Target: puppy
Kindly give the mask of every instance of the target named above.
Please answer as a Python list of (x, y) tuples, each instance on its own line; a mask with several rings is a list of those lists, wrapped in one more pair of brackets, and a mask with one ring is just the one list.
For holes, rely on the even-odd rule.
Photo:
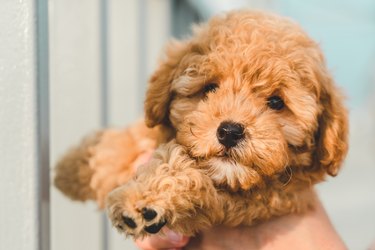
[[(347, 112), (343, 105), (343, 100), (328, 71), (319, 46), (304, 33), (298, 25), (288, 19), (260, 12), (246, 11), (235, 11), (215, 17), (206, 24), (196, 27), (191, 38), (181, 42), (172, 42), (167, 49), (166, 56), (150, 80), (145, 101), (145, 120), (135, 126), (141, 133), (122, 135), (105, 133), (91, 148), (90, 160), (81, 167), (89, 172), (84, 186), (90, 186), (91, 197), (97, 198), (102, 205), (105, 198), (108, 214), (113, 224), (119, 231), (136, 238), (158, 233), (163, 226), (189, 236), (217, 224), (230, 226), (249, 225), (275, 217), (291, 213), (300, 213), (313, 208), (314, 198), (313, 185), (323, 180), (327, 175), (336, 176), (347, 151)], [(119, 176), (143, 155), (157, 148), (149, 161), (138, 168), (132, 179), (133, 171), (120, 180)], [(130, 141), (137, 150), (148, 137), (152, 142), (136, 153), (125, 153), (130, 148), (120, 147), (115, 149), (113, 141)], [(111, 158), (109, 152), (124, 152)], [(64, 162), (59, 169), (68, 168)], [(64, 190), (66, 182), (59, 187)], [(115, 186), (119, 187), (107, 195)], [(135, 136), (142, 137), (134, 141)]]
[(329, 73), (318, 45), (305, 34), (298, 25), (287, 19), (264, 13), (245, 11), (236, 11), (212, 18), (209, 22), (196, 28), (191, 39), (183, 42), (173, 43), (169, 46), (166, 57), (150, 80), (145, 103), (145, 122), (150, 128), (161, 124), (171, 131), (173, 139), (166, 144), (160, 145), (150, 161), (138, 169), (134, 179), (110, 193), (107, 200), (107, 210), (112, 223), (118, 230), (136, 238), (159, 232), (164, 225), (186, 235), (192, 235), (201, 230), (220, 223), (228, 226), (247, 225), (285, 214), (302, 212), (312, 207), (314, 200), (312, 185), (323, 180), (327, 174), (336, 176), (347, 151), (347, 113), (342, 103), (342, 99)]

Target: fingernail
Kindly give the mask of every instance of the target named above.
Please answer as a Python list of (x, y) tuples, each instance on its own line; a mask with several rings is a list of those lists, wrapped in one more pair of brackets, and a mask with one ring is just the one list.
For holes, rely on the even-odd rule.
[(183, 237), (183, 235), (177, 233), (172, 231), (168, 231), (167, 230), (166, 235), (169, 241), (173, 242), (174, 243), (178, 243), (182, 241)]

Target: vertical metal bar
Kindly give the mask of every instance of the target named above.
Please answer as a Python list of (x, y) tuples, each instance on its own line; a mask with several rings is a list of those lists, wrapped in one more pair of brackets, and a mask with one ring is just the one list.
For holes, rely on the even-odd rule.
[(49, 249), (49, 193), (48, 136), (49, 132), (48, 117), (48, 38), (47, 0), (26, 0), (24, 1), (4, 1), (0, 10), (2, 18), (0, 22), (1, 40), (0, 50), (2, 54), (0, 61), (0, 154), (1, 163), (0, 188), (4, 191), (0, 198), (0, 249), (26, 249), (30, 250), (43, 249)]
[(44, 250), (50, 250), (50, 194), (49, 189), (50, 185), (49, 180), (50, 180), (49, 161), (49, 83), (49, 53), (48, 30), (48, 0), (36, 0), (36, 50), (37, 70), (36, 78), (37, 112), (37, 124), (36, 129), (37, 139), (37, 181), (37, 185), (39, 225), (38, 224), (39, 249)]
[[(55, 0), (48, 0), (49, 5), (50, 25), (50, 85), (51, 149), (51, 161), (55, 163), (70, 146), (76, 144), (78, 139), (89, 132), (100, 126), (100, 78), (101, 57), (100, 52), (100, 0), (81, 0), (77, 1)], [(61, 195), (55, 189), (51, 187), (51, 249), (56, 250), (79, 249), (102, 250), (102, 222), (101, 214), (95, 212), (97, 206), (93, 203), (80, 204), (73, 203)]]
[(194, 23), (199, 23), (204, 20), (199, 14), (199, 12), (191, 5), (189, 1), (185, 1), (173, 0), (171, 6), (171, 14), (173, 22), (171, 22), (171, 34), (175, 37), (181, 39), (185, 38), (187, 34), (191, 34), (191, 25)]
[(147, 14), (148, 10), (147, 5), (147, 0), (139, 0), (138, 5), (138, 13), (139, 11), (138, 18), (139, 28), (138, 39), (139, 43), (138, 50), (139, 48), (138, 54), (139, 58), (138, 73), (139, 88), (136, 90), (138, 91), (137, 96), (139, 97), (138, 100), (142, 100), (137, 107), (137, 113), (143, 114), (143, 108), (144, 90), (147, 84), (147, 72), (146, 68), (147, 62), (147, 55), (148, 51), (146, 42), (148, 29), (147, 24), (147, 19), (148, 15)]
[[(100, 0), (100, 49), (101, 77), (100, 81), (101, 85), (100, 90), (100, 101), (101, 105), (100, 110), (100, 122), (102, 127), (107, 127), (109, 120), (109, 99), (108, 68), (108, 55), (109, 57), (108, 50), (108, 0)], [(104, 212), (101, 219), (102, 223), (102, 249), (105, 250), (109, 249), (109, 242), (108, 221), (107, 217)]]
[(108, 0), (100, 0), (100, 47), (101, 77), (100, 81), (101, 83), (100, 93), (101, 105), (100, 109), (101, 119), (101, 125), (105, 127), (108, 126), (109, 118), (109, 97), (108, 70), (108, 61), (109, 63), (108, 55), (109, 57), (108, 50)]

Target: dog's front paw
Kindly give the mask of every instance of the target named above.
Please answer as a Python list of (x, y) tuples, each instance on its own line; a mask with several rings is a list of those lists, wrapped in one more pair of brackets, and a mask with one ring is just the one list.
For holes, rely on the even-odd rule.
[(131, 215), (124, 210), (120, 217), (114, 219), (113, 223), (114, 222), (116, 226), (120, 231), (124, 231), (130, 235), (136, 236), (136, 231), (138, 235), (139, 234), (143, 234), (142, 230), (150, 234), (154, 234), (158, 233), (167, 222), (166, 218), (160, 217), (162, 218), (158, 218), (158, 213), (154, 209), (150, 208), (142, 208), (140, 212), (136, 211), (142, 215), (134, 214)]
[(142, 237), (148, 234), (157, 234), (167, 223), (167, 219), (165, 215), (166, 210), (145, 199), (144, 193), (141, 189), (141, 186), (134, 182), (132, 182), (114, 190), (114, 191), (109, 194), (107, 201), (107, 209), (110, 220), (111, 219), (113, 226), (117, 228), (119, 231), (136, 238)]

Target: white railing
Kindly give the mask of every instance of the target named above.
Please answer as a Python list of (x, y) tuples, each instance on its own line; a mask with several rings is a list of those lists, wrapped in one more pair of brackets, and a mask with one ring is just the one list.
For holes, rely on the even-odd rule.
[(0, 53), (0, 122), (1, 126), (0, 135), (0, 156), (1, 162), (0, 187), (1, 191), (0, 200), (0, 249), (49, 249), (49, 184), (48, 180), (49, 168), (48, 161), (49, 161), (48, 74), (48, 25), (47, 0), (25, 0), (23, 1), (2, 1), (0, 11), (1, 18), (0, 23), (1, 36)]
[[(169, 36), (169, 25), (170, 1), (147, 0), (55, 0), (50, 2), (50, 62), (51, 72), (50, 76), (51, 88), (51, 160), (52, 164), (70, 146), (77, 142), (85, 134), (104, 126), (124, 126), (141, 116), (143, 99), (147, 79), (156, 62), (162, 47)], [(126, 242), (118, 233), (107, 225), (105, 216), (97, 211), (96, 205), (91, 203), (87, 204), (74, 203), (63, 196), (52, 187), (51, 194), (51, 245), (53, 250), (80, 249), (100, 250), (107, 249), (136, 249), (131, 241)]]

